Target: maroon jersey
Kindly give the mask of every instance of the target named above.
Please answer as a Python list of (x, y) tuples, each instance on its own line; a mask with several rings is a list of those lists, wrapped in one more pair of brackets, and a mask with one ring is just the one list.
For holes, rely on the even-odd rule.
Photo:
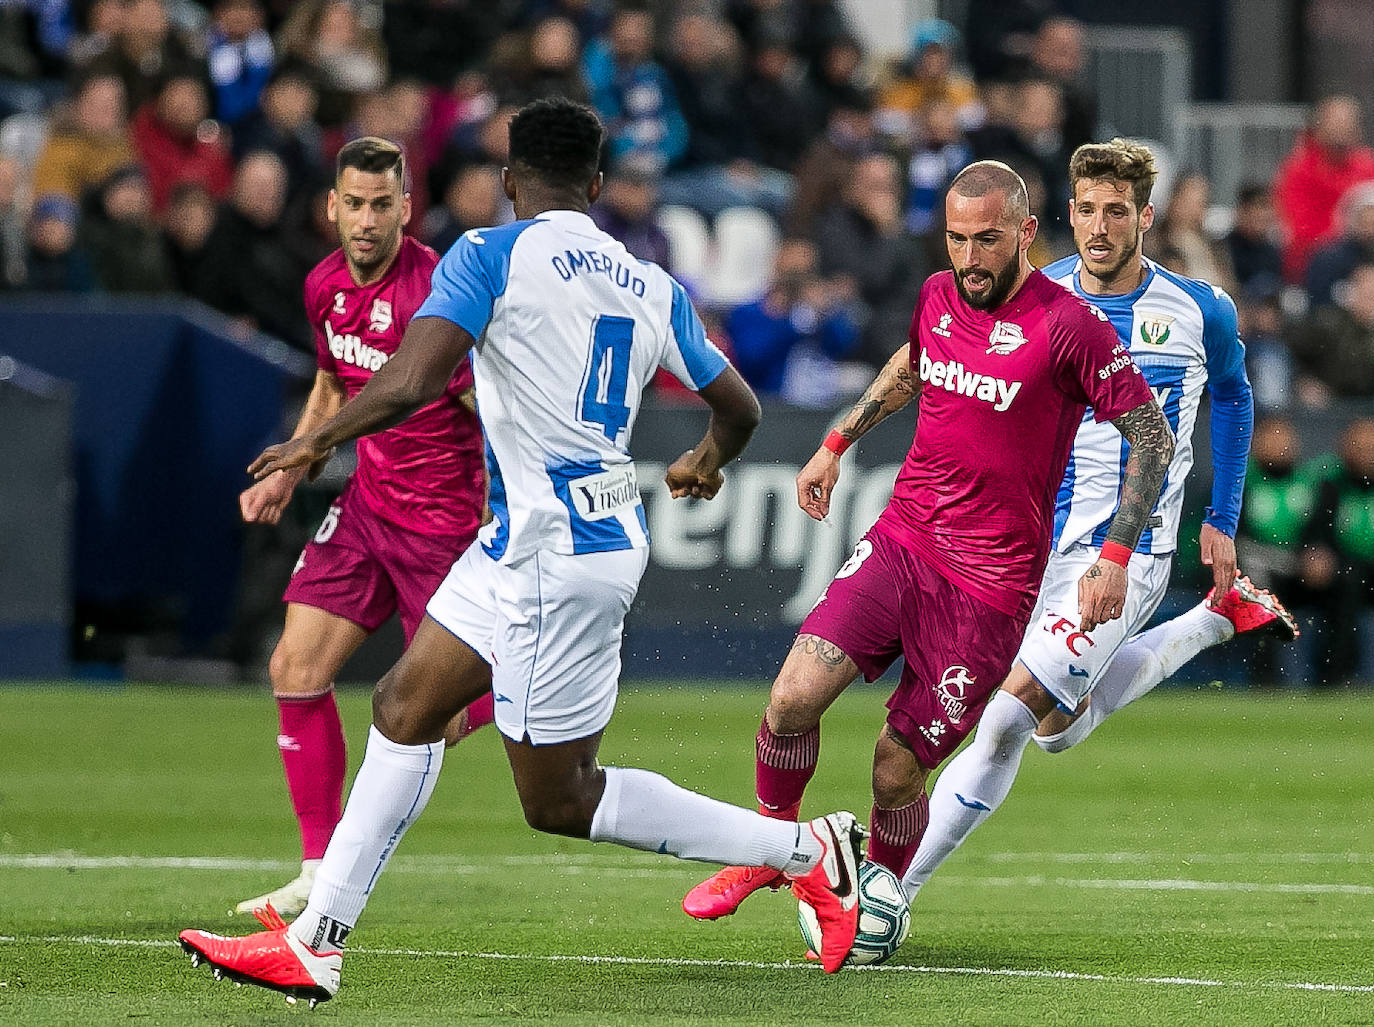
[[(483, 445), (478, 418), (460, 402), (460, 395), (474, 386), (470, 363), (465, 358), (441, 398), (419, 410), (403, 423), (358, 440), (354, 485), (360, 499), (372, 515), (413, 532), (442, 536), (473, 536), (480, 524), (485, 492)], [(362, 287), (354, 283), (341, 249), (328, 256), (305, 278), (305, 305), (315, 333), (319, 369), (335, 374), (343, 383), (351, 399), (397, 350), (410, 319), (428, 295), (437, 253), (409, 237), (403, 237), (397, 257), (384, 278)]]
[(971, 595), (1008, 614), (1023, 616), (1032, 609), (1050, 548), (1054, 502), (1085, 407), (1091, 406), (1097, 421), (1111, 420), (1153, 398), (1150, 389), (1105, 316), (1095, 308), (1035, 270), (1012, 298), (994, 311), (973, 310), (959, 295), (951, 271), (934, 274), (923, 286), (909, 332), (912, 373), (922, 381), (915, 437), (889, 503), (876, 525), (929, 562), (942, 576)]

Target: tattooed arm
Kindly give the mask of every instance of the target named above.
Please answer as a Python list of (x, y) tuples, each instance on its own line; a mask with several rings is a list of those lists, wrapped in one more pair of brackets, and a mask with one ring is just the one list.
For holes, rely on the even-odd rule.
[[(1117, 513), (1109, 526), (1107, 541), (1133, 551), (1158, 500), (1175, 447), (1174, 436), (1158, 403), (1151, 400), (1114, 419), (1113, 423), (1130, 444)], [(1102, 557), (1087, 571), (1079, 584), (1080, 630), (1088, 632), (1100, 624), (1120, 616), (1124, 607), (1127, 577), (1125, 568)]]
[[(834, 431), (850, 444), (862, 437), (866, 432), (890, 415), (906, 406), (919, 393), (920, 383), (912, 374), (910, 366), (910, 345), (906, 344), (894, 354), (862, 396), (839, 422)], [(831, 494), (839, 476), (840, 455), (823, 445), (796, 478), (798, 505), (817, 521), (823, 519), (828, 512)]]

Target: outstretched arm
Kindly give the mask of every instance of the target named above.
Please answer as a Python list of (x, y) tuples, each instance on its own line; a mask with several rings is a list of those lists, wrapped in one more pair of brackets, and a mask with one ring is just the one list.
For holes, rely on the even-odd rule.
[[(320, 472), (329, 455), (328, 452), (308, 467), (298, 467), (277, 472), (257, 482), (241, 493), (239, 498), (241, 514), (246, 523), (276, 524), (289, 503), (295, 488), (308, 473), (312, 478)], [(325, 370), (317, 370), (315, 381), (292, 437), (297, 438), (308, 433), (334, 415), (347, 400), (346, 389), (336, 374)]]
[(1136, 546), (1160, 494), (1174, 450), (1174, 435), (1163, 412), (1155, 400), (1150, 399), (1112, 421), (1130, 445), (1118, 509), (1109, 527), (1102, 557), (1084, 574), (1079, 584), (1080, 630), (1089, 632), (1102, 623), (1120, 616), (1124, 608), (1127, 580), (1125, 565)]
[(838, 480), (840, 455), (850, 445), (887, 417), (903, 408), (919, 393), (920, 383), (910, 372), (910, 343), (895, 352), (864, 394), (843, 417), (827, 441), (838, 440), (830, 445), (823, 444), (796, 478), (798, 505), (817, 521), (827, 516), (832, 491)]
[(673, 498), (691, 497), (713, 499), (723, 484), (722, 468), (742, 452), (761, 420), (761, 408), (752, 390), (733, 366), (727, 365), (715, 379), (699, 390), (699, 394), (712, 410), (706, 434), (698, 445), (673, 463), (664, 477)]
[(248, 472), (260, 479), (276, 471), (312, 464), (339, 444), (397, 424), (443, 394), (458, 364), (474, 344), (473, 336), (453, 322), (437, 316), (413, 318), (395, 355), (374, 374), (362, 391), (319, 427), (288, 442), (268, 448), (249, 465)]

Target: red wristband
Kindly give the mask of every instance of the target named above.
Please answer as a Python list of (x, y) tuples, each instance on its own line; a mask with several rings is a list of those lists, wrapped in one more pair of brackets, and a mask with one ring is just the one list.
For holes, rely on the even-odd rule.
[(1117, 542), (1105, 541), (1102, 546), (1100, 557), (1123, 567), (1128, 565), (1129, 559), (1132, 554), (1131, 549)]
[(823, 446), (838, 456), (842, 456), (853, 442), (835, 430), (831, 430), (823, 442)]

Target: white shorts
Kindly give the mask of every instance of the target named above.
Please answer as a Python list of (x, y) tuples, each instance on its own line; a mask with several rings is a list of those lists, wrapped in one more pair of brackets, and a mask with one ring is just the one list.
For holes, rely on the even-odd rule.
[(585, 738), (603, 729), (610, 720), (617, 694), (623, 624), (647, 564), (648, 548), (566, 556), (542, 551), (512, 565), (497, 563), (475, 541), (460, 557), (428, 603), (427, 614), (491, 663), (495, 723), (505, 737), (541, 746)]
[(1098, 560), (1101, 548), (1075, 545), (1067, 553), (1051, 552), (1042, 581), (1040, 595), (1017, 657), (1036, 679), (1068, 712), (1074, 711), (1095, 686), (1121, 645), (1144, 628), (1166, 593), (1173, 556), (1133, 553), (1127, 565), (1128, 587), (1122, 616), (1099, 626), (1088, 635), (1078, 631), (1079, 616), (1078, 593), (1079, 578)]

